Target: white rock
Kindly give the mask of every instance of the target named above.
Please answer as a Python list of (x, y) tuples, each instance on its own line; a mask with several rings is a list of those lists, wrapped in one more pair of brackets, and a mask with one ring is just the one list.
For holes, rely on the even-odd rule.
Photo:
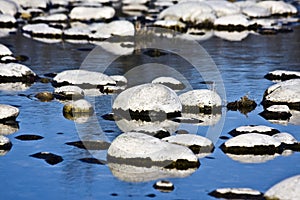
[(281, 79), (286, 77), (288, 79), (289, 76), (293, 76), (293, 78), (297, 77), (300, 78), (300, 72), (296, 71), (279, 70), (278, 70), (274, 70), (276, 71), (272, 71), (267, 74), (266, 77), (271, 76), (275, 76), (274, 78), (272, 77), (272, 79), (278, 80), (282, 80)]
[(242, 32), (235, 31), (231, 32), (227, 31), (216, 31), (215, 29), (214, 34), (214, 35), (222, 39), (230, 41), (241, 41), (246, 38), (247, 38), (248, 34), (249, 36), (249, 31), (240, 31)]
[(300, 194), (299, 190), (300, 186), (300, 175), (296, 175), (296, 176), (291, 177), (284, 180), (278, 183), (269, 189), (264, 195), (266, 197), (272, 199), (276, 199), (293, 200), (300, 199)]
[(81, 100), (72, 101), (66, 104), (65, 104), (63, 109), (64, 113), (76, 114), (77, 113), (92, 113), (93, 111), (94, 110), (92, 105), (88, 101), (84, 99), (79, 99)]
[(222, 195), (229, 193), (237, 195), (250, 195), (257, 196), (262, 195), (262, 193), (256, 190), (254, 190), (250, 188), (220, 188), (214, 191), (220, 194), (224, 194)]
[(274, 134), (277, 130), (271, 127), (262, 125), (251, 125), (247, 126), (241, 126), (233, 130), (234, 131), (240, 133), (250, 133), (254, 132), (259, 133), (267, 133), (274, 132)]
[(266, 109), (266, 110), (270, 112), (279, 112), (279, 113), (283, 112), (290, 113), (290, 110), (288, 106), (286, 105), (273, 105), (271, 106)]
[(127, 84), (128, 81), (126, 77), (121, 75), (114, 75), (110, 76), (113, 80), (117, 82), (118, 86), (120, 84)]
[(12, 16), (15, 16), (13, 15), (17, 14), (18, 10), (18, 8), (16, 4), (17, 3), (12, 2), (14, 1), (6, 0), (0, 0), (0, 5), (1, 5), (0, 9), (0, 13), (5, 14)]
[(172, 77), (157, 77), (159, 78), (154, 78), (156, 79), (152, 80), (152, 83), (164, 84), (165, 83), (176, 85), (183, 85), (181, 84), (183, 83), (178, 80)]
[(264, 8), (269, 9), (272, 14), (284, 14), (288, 13), (295, 14), (297, 13), (297, 8), (290, 4), (283, 1), (274, 1), (268, 0), (266, 1), (262, 1), (257, 3), (256, 5)]
[(174, 27), (185, 28), (186, 26), (185, 24), (179, 21), (175, 20), (157, 20), (159, 21), (155, 21), (154, 24), (156, 26), (169, 28)]
[(43, 36), (50, 35), (46, 37), (50, 37), (51, 36), (56, 37), (62, 35), (62, 30), (56, 28), (50, 27), (49, 26), (49, 25), (42, 23), (40, 23), (36, 24), (28, 24), (23, 26), (22, 29), (24, 32), (34, 36), (39, 35), (37, 36), (42, 37), (42, 35), (45, 35)]
[(122, 7), (122, 11), (124, 12), (137, 11), (144, 12), (148, 11), (149, 8), (147, 6), (140, 4), (130, 4), (128, 5), (123, 5)]
[(200, 147), (213, 147), (213, 145), (212, 141), (207, 138), (206, 138), (202, 136), (191, 134), (176, 134), (178, 135), (173, 135), (162, 139), (162, 140), (167, 142), (184, 146), (189, 147), (195, 145), (199, 146)]
[(297, 143), (297, 141), (291, 134), (287, 133), (278, 133), (272, 136), (272, 137), (279, 141), (280, 142), (286, 144), (293, 144)]
[(0, 91), (4, 91), (8, 92), (15, 91), (24, 91), (30, 88), (30, 84), (29, 86), (28, 83), (17, 82), (14, 82), (10, 83), (0, 83)]
[(111, 19), (115, 14), (115, 10), (111, 7), (103, 6), (105, 7), (76, 7), (72, 9), (69, 16), (70, 16), (71, 20), (76, 20), (85, 21), (96, 20)]
[(277, 102), (284, 103), (300, 103), (300, 86), (299, 88), (300, 83), (300, 79), (291, 79), (293, 80), (289, 80), (278, 83), (269, 87), (266, 91), (265, 101), (269, 101), (273, 103), (279, 103)]
[(10, 55), (14, 54), (9, 50), (11, 49), (8, 48), (4, 45), (0, 43), (0, 57)]
[(255, 5), (251, 5), (253, 6), (249, 6), (242, 9), (242, 13), (250, 17), (267, 17), (271, 16), (271, 13), (269, 9), (259, 6)]
[(64, 35), (67, 40), (70, 38), (76, 38), (77, 40), (80, 39), (88, 39), (91, 32), (89, 28), (87, 27), (74, 27), (64, 30)]
[[(149, 159), (149, 163), (146, 164), (152, 164), (152, 162), (170, 162), (170, 164), (179, 160), (183, 160), (191, 162), (195, 164), (195, 169), (198, 162), (197, 157), (193, 154), (191, 150), (186, 147), (169, 143), (145, 134), (134, 132), (128, 132), (120, 135), (112, 142), (108, 150), (108, 156), (119, 159), (128, 159), (132, 158), (139, 159)], [(157, 164), (153, 163), (154, 167)]]
[(126, 110), (137, 111), (152, 111), (168, 113), (181, 112), (182, 108), (181, 103), (178, 97), (174, 91), (167, 87), (163, 85), (157, 84), (144, 84), (142, 85), (134, 86), (120, 93), (115, 100), (113, 104), (113, 109), (120, 109), (126, 111)]
[(225, 142), (225, 147), (243, 147), (252, 148), (256, 146), (270, 146), (274, 145), (275, 147), (279, 147), (281, 144), (281, 142), (280, 142), (271, 136), (261, 134), (257, 133), (249, 133), (245, 134), (239, 135), (233, 138), (232, 138)]
[(19, 109), (13, 106), (2, 104), (0, 104), (0, 121), (4, 121), (8, 119), (12, 119), (14, 120), (19, 114)]
[(216, 13), (217, 17), (219, 17), (229, 15), (239, 14), (240, 12), (240, 7), (230, 2), (221, 0), (211, 0), (209, 1), (205, 1)]
[(66, 70), (56, 75), (53, 80), (58, 84), (61, 84), (65, 82), (70, 84), (73, 85), (77, 85), (88, 84), (96, 86), (101, 85), (103, 86), (104, 85), (110, 84), (115, 85), (116, 83), (113, 79), (108, 76), (104, 74), (99, 72), (95, 72), (83, 70)]
[(18, 61), (12, 56), (4, 56), (2, 57), (1, 58), (1, 62), (7, 63), (12, 62)]
[(46, 9), (49, 3), (49, 0), (11, 0), (13, 1), (18, 5), (23, 8), (37, 8)]
[(151, 0), (122, 0), (122, 3), (125, 4), (145, 4)]
[(162, 192), (170, 192), (174, 190), (174, 184), (172, 182), (164, 180), (159, 180), (161, 181), (158, 181), (152, 186), (156, 189)]
[(67, 15), (60, 13), (56, 14), (54, 14), (46, 16), (39, 16), (32, 19), (34, 21), (52, 22), (66, 22), (68, 19)]
[(109, 41), (102, 41), (100, 42), (91, 42), (94, 44), (100, 46), (106, 51), (111, 53), (115, 55), (131, 55), (134, 51), (134, 43), (130, 41), (111, 42)]
[(237, 14), (233, 15), (229, 15), (221, 17), (215, 20), (214, 23), (215, 26), (227, 26), (231, 25), (236, 26), (240, 25), (244, 27), (248, 27), (250, 24), (250, 23), (246, 16), (242, 14)]
[(0, 76), (4, 77), (8, 77), (15, 78), (13, 77), (20, 78), (30, 76), (36, 76), (36, 74), (30, 69), (26, 66), (21, 64), (15, 63), (9, 63), (7, 64), (0, 64)]
[(204, 2), (197, 2), (191, 1), (193, 2), (185, 2), (176, 4), (164, 10), (159, 14), (158, 19), (173, 20), (179, 21), (181, 19), (185, 22), (191, 22), (197, 24), (205, 21), (205, 19), (211, 19), (214, 14), (213, 10), (209, 5)]
[(57, 95), (63, 98), (71, 98), (72, 100), (73, 96), (75, 98), (81, 96), (85, 95), (84, 94), (83, 90), (80, 87), (76, 86), (68, 85), (70, 86), (64, 86), (56, 88), (55, 87), (54, 94), (55, 95)]
[(252, 6), (256, 4), (256, 1), (254, 0), (247, 0), (243, 1), (237, 1), (233, 3), (241, 8), (241, 9)]
[(195, 90), (189, 91), (180, 95), (179, 97), (181, 102), (183, 106), (187, 106), (203, 108), (206, 107), (217, 107), (221, 106), (222, 102), (221, 98), (216, 92), (206, 89), (197, 89), (199, 90)]
[(51, 0), (51, 3), (54, 5), (64, 6), (68, 6), (70, 2), (69, 0)]
[(5, 24), (9, 23), (14, 24), (17, 22), (15, 18), (15, 17), (12, 16), (7, 14), (0, 14), (0, 23), (4, 23)]

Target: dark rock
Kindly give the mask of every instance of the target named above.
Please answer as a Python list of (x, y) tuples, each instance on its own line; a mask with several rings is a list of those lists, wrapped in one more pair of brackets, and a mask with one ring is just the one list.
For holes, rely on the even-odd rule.
[(49, 92), (40, 92), (36, 94), (35, 97), (41, 101), (44, 102), (48, 102), (53, 100), (54, 98), (53, 94)]
[(94, 158), (80, 158), (82, 159), (78, 159), (82, 162), (89, 163), (90, 164), (94, 164), (105, 165), (106, 163), (106, 161), (101, 160)]
[(171, 181), (162, 180), (161, 181), (157, 181), (153, 186), (156, 190), (158, 190), (162, 192), (171, 192), (173, 191), (175, 187), (174, 187), (173, 183), (169, 182)]
[(158, 57), (162, 56), (167, 55), (167, 53), (162, 51), (163, 50), (155, 49), (150, 49), (146, 51), (145, 50), (144, 54), (147, 55), (151, 57)]
[(246, 114), (252, 111), (256, 108), (257, 105), (255, 101), (250, 99), (246, 96), (243, 96), (239, 101), (231, 102), (227, 104), (227, 109), (230, 110), (235, 111), (239, 110), (241, 113)]
[(40, 152), (35, 154), (29, 155), (32, 157), (40, 159), (44, 159), (47, 163), (51, 165), (55, 165), (63, 161), (63, 158), (61, 156), (53, 154), (54, 153), (44, 152)]
[(225, 191), (220, 191), (223, 189), (218, 189), (213, 191), (208, 194), (216, 198), (229, 199), (247, 199), (264, 200), (263, 194), (258, 191), (256, 191), (246, 188), (226, 188), (222, 190), (227, 190)]
[(37, 135), (27, 134), (23, 134), (25, 135), (21, 135), (14, 137), (17, 139), (24, 141), (36, 140), (40, 140), (44, 138), (44, 137)]
[(107, 150), (109, 148), (110, 144), (110, 143), (103, 141), (78, 141), (74, 142), (68, 142), (65, 144), (77, 147), (82, 149), (93, 150)]

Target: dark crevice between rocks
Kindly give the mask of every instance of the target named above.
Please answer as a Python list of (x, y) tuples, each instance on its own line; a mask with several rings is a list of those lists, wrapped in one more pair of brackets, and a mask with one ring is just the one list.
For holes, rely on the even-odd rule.
[[(258, 130), (254, 130), (250, 132), (251, 131), (238, 131), (235, 129), (234, 129), (227, 134), (229, 134), (234, 137), (242, 134), (251, 133), (256, 133), (260, 134), (269, 135), (271, 136), (276, 134), (279, 133), (280, 133), (280, 131), (276, 129), (272, 128), (271, 129), (270, 131), (260, 132), (256, 131)], [(250, 127), (256, 126), (254, 125), (250, 125)]]
[(16, 139), (24, 141), (39, 140), (43, 139), (45, 137), (43, 137), (39, 135), (27, 134), (23, 134), (25, 135), (20, 135), (15, 137)]
[(191, 149), (194, 154), (208, 153), (212, 153), (214, 151), (214, 147), (212, 146), (202, 146), (202, 147), (198, 145), (192, 145), (187, 148)]
[(54, 153), (44, 152), (40, 152), (35, 154), (30, 155), (30, 157), (32, 157), (40, 159), (44, 159), (47, 163), (51, 165), (55, 165), (63, 161), (63, 158), (61, 156), (53, 154)]
[(229, 199), (246, 199), (244, 200), (248, 199), (251, 200), (249, 199), (258, 200), (265, 200), (264, 196), (261, 192), (259, 195), (247, 194), (238, 194), (230, 192), (224, 193), (220, 193), (216, 190), (213, 191), (207, 194), (216, 198)]
[(74, 146), (81, 149), (92, 150), (107, 150), (109, 147), (110, 145), (111, 144), (105, 141), (77, 141), (73, 142), (70, 142), (64, 143), (71, 146)]
[(82, 162), (92, 164), (104, 165), (107, 164), (106, 161), (97, 159), (95, 158), (80, 158), (82, 159), (78, 159)]
[(107, 156), (107, 162), (110, 163), (114, 163), (130, 165), (140, 167), (152, 168), (150, 167), (155, 166), (162, 167), (168, 169), (187, 170), (191, 168), (199, 168), (200, 164), (199, 160), (196, 161), (198, 162), (193, 162), (183, 159), (179, 159), (175, 161), (168, 160), (162, 161), (152, 161), (152, 159), (148, 157), (146, 158), (119, 158), (108, 155)]
[(246, 96), (243, 96), (239, 101), (229, 102), (226, 107), (227, 107), (228, 111), (229, 110), (235, 111), (240, 110), (238, 111), (245, 115), (252, 111), (256, 108), (257, 105), (255, 101), (250, 99)]

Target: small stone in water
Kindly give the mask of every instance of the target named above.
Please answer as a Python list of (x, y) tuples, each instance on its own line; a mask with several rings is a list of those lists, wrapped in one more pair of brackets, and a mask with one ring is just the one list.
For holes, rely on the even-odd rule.
[(174, 190), (174, 186), (173, 183), (169, 182), (171, 181), (162, 180), (161, 181), (157, 181), (153, 186), (156, 190), (158, 190), (162, 192), (172, 192)]
[(53, 100), (54, 98), (53, 94), (49, 92), (41, 92), (39, 93), (38, 93), (34, 96), (37, 98), (41, 101), (44, 102), (48, 102)]
[(15, 137), (15, 138), (23, 141), (38, 140), (45, 138), (44, 137), (37, 135), (27, 134), (23, 134), (25, 135), (20, 135)]
[(35, 154), (29, 155), (32, 157), (40, 159), (44, 159), (48, 164), (53, 165), (57, 164), (63, 161), (63, 158), (61, 156), (57, 155), (47, 152), (40, 152)]
[(252, 111), (256, 108), (257, 105), (255, 101), (250, 99), (245, 95), (239, 101), (231, 102), (227, 104), (227, 109), (230, 110), (236, 111), (239, 110), (242, 114), (246, 114)]

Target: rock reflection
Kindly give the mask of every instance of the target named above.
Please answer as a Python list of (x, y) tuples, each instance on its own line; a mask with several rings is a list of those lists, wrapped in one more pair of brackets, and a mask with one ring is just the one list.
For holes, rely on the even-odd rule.
[(230, 41), (241, 41), (246, 38), (249, 35), (249, 31), (244, 31), (240, 32), (234, 31), (235, 32), (223, 31), (214, 31), (214, 35), (222, 39)]
[(18, 122), (14, 121), (13, 122), (2, 124), (4, 123), (0, 123), (0, 135), (7, 135), (12, 134), (18, 131), (19, 130), (19, 126)]
[(275, 159), (276, 157), (280, 156), (280, 154), (268, 155), (256, 155), (252, 154), (240, 155), (228, 153), (225, 154), (230, 158), (235, 161), (237, 161), (241, 163), (262, 163)]
[(0, 83), (0, 91), (25, 91), (29, 89), (31, 85), (26, 83), (18, 82), (13, 82), (9, 83)]
[(201, 121), (201, 122), (196, 124), (196, 125), (201, 126), (211, 126), (217, 124), (221, 118), (222, 115), (219, 113), (206, 114), (202, 113), (182, 113), (182, 117), (188, 119), (195, 119)]

